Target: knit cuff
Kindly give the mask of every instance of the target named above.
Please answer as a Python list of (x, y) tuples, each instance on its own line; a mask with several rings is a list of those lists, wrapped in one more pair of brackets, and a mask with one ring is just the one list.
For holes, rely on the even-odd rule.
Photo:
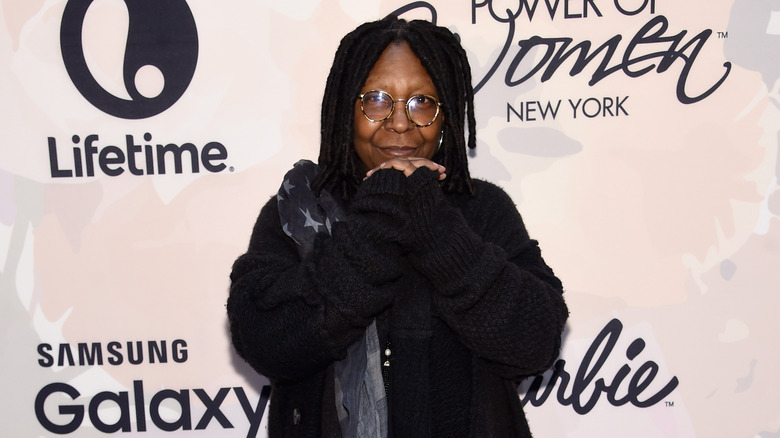
[(361, 183), (356, 194), (355, 199), (376, 194), (388, 194), (401, 196), (405, 194), (406, 180), (404, 173), (395, 169), (379, 169)]
[(438, 183), (439, 173), (426, 167), (419, 167), (412, 174), (405, 178), (406, 191), (406, 195), (410, 201), (419, 198), (426, 199), (434, 203), (442, 200), (443, 196)]
[(446, 202), (438, 182), (438, 173), (425, 167), (420, 167), (407, 178), (406, 200), (411, 232), (411, 240), (414, 246), (425, 251), (430, 251), (437, 245), (437, 241), (440, 237), (435, 229), (435, 221), (441, 217), (444, 210), (452, 208)]

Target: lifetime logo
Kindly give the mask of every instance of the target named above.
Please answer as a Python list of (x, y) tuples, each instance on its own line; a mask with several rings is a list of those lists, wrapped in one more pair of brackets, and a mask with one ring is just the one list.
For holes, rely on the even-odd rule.
[[(61, 22), (60, 40), (63, 59), (68, 74), (79, 92), (95, 107), (113, 116), (126, 119), (143, 119), (159, 114), (172, 106), (183, 94), (193, 78), (198, 56), (198, 39), (196, 25), (191, 11), (184, 0), (124, 0), (129, 14), (128, 34), (122, 69), (123, 81), (130, 100), (113, 95), (101, 86), (90, 71), (85, 58), (82, 33), (84, 20), (93, 0), (69, 0), (65, 7)], [(160, 93), (152, 97), (144, 96), (136, 85), (136, 76), (140, 69), (146, 66), (153, 66), (162, 74), (164, 85)]]

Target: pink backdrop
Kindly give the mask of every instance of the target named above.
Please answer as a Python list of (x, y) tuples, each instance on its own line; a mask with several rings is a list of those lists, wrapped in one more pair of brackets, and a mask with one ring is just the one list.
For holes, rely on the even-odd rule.
[[(533, 237), (541, 242), (545, 258), (564, 282), (571, 315), (557, 367), (520, 388), (532, 429), (538, 437), (773, 437), (780, 433), (779, 361), (776, 287), (780, 282), (780, 208), (778, 142), (780, 127), (780, 5), (775, 1), (554, 0), (371, 1), (357, 0), (129, 2), (118, 0), (3, 0), (0, 4), (0, 92), (3, 141), (0, 150), (0, 322), (2, 332), (0, 420), (5, 435), (14, 437), (101, 436), (119, 430), (130, 436), (264, 436), (268, 383), (236, 358), (229, 343), (224, 306), (231, 263), (245, 249), (258, 209), (276, 190), (284, 172), (299, 158), (317, 159), (319, 106), (327, 72), (340, 37), (360, 23), (405, 7), (404, 17), (433, 18), (459, 34), (471, 60), (475, 80), (479, 145), (471, 161), (472, 174), (503, 186), (515, 200)], [(156, 31), (158, 46), (124, 44)]]

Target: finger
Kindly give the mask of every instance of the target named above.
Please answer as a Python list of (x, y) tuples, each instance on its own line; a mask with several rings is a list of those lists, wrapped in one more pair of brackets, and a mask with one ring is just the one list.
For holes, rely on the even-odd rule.
[(381, 169), (394, 169), (398, 170), (402, 172), (407, 176), (417, 168), (408, 160), (393, 159), (382, 163), (378, 166), (372, 169), (367, 172), (365, 178), (367, 178), (374, 174), (377, 171)]
[(434, 171), (439, 172), (439, 180), (446, 178), (446, 169), (444, 166), (427, 159), (425, 158), (414, 157), (410, 158), (394, 158), (383, 163), (367, 172), (364, 179), (369, 177), (378, 170), (383, 169), (395, 169), (404, 173), (407, 177), (418, 168), (422, 167), (426, 167)]
[(380, 168), (392, 168), (400, 171), (404, 173), (407, 177), (411, 175), (417, 168), (413, 162), (409, 160), (401, 159), (393, 159), (380, 164)]
[(446, 169), (443, 165), (439, 164), (427, 159), (423, 158), (410, 158), (409, 160), (416, 168), (423, 167), (427, 167), (432, 170), (437, 171), (440, 173), (445, 173)]

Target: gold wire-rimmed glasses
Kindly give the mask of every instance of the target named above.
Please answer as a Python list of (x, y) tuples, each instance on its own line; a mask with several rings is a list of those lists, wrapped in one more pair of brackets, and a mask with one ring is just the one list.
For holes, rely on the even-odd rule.
[(389, 118), (393, 113), (396, 102), (404, 102), (406, 115), (413, 124), (418, 127), (426, 127), (431, 125), (439, 115), (441, 104), (434, 96), (424, 94), (420, 94), (411, 96), (407, 99), (395, 99), (387, 92), (380, 90), (368, 90), (357, 97), (361, 100), (361, 109), (365, 117), (372, 122), (381, 122)]

